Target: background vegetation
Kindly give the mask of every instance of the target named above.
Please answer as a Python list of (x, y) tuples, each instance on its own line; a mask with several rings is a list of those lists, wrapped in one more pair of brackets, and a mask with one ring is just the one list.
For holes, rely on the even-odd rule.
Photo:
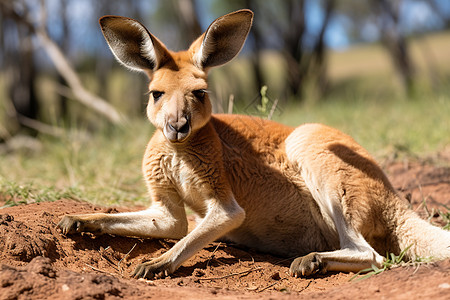
[[(97, 25), (98, 18), (106, 13), (137, 18), (172, 49), (183, 49), (206, 28), (214, 18), (240, 8), (251, 8), (255, 13), (255, 23), (246, 45), (239, 57), (228, 65), (212, 71), (210, 88), (216, 112), (234, 112), (268, 117), (292, 126), (307, 122), (319, 122), (334, 126), (351, 135), (380, 160), (429, 156), (450, 148), (450, 34), (449, 30), (450, 6), (446, 0), (369, 0), (287, 0), (281, 1), (247, 0), (222, 1), (214, 0), (144, 1), (94, 0), (0, 0), (0, 191), (12, 204), (19, 199), (30, 201), (52, 200), (62, 197), (78, 198), (105, 204), (134, 202), (146, 204), (145, 188), (140, 171), (141, 157), (153, 129), (145, 117), (144, 109), (147, 99), (145, 76), (126, 71), (114, 61)], [(267, 86), (267, 110), (261, 110), (261, 86)]]

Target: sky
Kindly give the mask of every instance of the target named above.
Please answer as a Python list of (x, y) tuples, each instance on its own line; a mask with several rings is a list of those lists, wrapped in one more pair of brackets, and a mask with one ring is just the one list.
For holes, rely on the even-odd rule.
[[(450, 0), (403, 0), (402, 8), (400, 13), (402, 21), (400, 25), (402, 31), (407, 34), (438, 30), (444, 26), (444, 21), (438, 16), (434, 12), (429, 3), (433, 1), (445, 17), (450, 18)], [(355, 43), (350, 37), (349, 33), (351, 22), (347, 16), (337, 14), (331, 20), (325, 35), (325, 41), (328, 46), (333, 49), (345, 49)], [(318, 31), (323, 21), (324, 14), (320, 7), (319, 1), (310, 1), (306, 20), (311, 29)], [(361, 41), (355, 42), (374, 42), (380, 39), (380, 34), (377, 25), (368, 20), (361, 28)]]
[[(450, 0), (403, 0), (401, 15), (401, 28), (406, 33), (420, 33), (424, 31), (437, 30), (445, 24), (433, 11), (430, 5), (430, 1), (434, 1), (439, 10), (448, 18), (450, 18)], [(71, 17), (70, 22), (72, 37), (81, 48), (87, 51), (106, 49), (99, 29), (93, 30), (93, 24), (85, 20), (96, 20), (97, 16), (91, 16), (93, 9), (90, 9), (93, 0), (73, 0), (68, 2)], [(334, 14), (331, 19), (325, 35), (325, 44), (332, 49), (344, 50), (356, 42), (373, 42), (378, 40), (380, 36), (377, 25), (369, 20), (362, 25), (360, 32), (360, 36), (357, 41), (349, 34), (352, 30), (352, 22), (345, 14)], [(306, 24), (311, 36), (317, 35), (323, 22), (324, 14), (319, 0), (306, 0)], [(211, 21), (218, 16), (207, 15), (212, 2), (209, 0), (198, 0), (199, 9), (204, 17), (202, 19), (202, 26), (206, 28)], [(156, 6), (158, 2), (154, 0), (146, 1), (142, 1), (142, 9), (150, 12)], [(59, 18), (55, 17), (54, 20), (57, 24), (49, 29), (52, 36), (57, 36), (61, 34), (61, 30), (57, 23)], [(49, 11), (54, 10), (58, 13), (57, 8), (61, 0), (47, 0)], [(150, 25), (151, 21), (141, 20), (146, 25)], [(51, 22), (52, 12), (48, 14)]]

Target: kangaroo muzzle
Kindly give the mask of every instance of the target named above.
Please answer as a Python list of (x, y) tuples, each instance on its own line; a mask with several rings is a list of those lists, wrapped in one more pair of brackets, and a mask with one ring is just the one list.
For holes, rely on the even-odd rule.
[(191, 132), (191, 127), (189, 117), (185, 116), (180, 118), (169, 120), (171, 119), (169, 119), (164, 127), (163, 131), (165, 136), (170, 142), (175, 143), (180, 143), (187, 139)]

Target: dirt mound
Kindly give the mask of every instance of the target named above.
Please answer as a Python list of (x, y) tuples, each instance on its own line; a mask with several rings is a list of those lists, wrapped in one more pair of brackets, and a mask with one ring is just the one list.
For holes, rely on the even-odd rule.
[[(334, 299), (388, 298), (407, 299), (422, 297), (447, 298), (450, 292), (450, 260), (432, 264), (397, 268), (361, 281), (349, 281), (355, 274), (337, 273), (305, 279), (296, 279), (289, 276), (287, 272), (291, 261), (222, 243), (211, 244), (182, 265), (174, 274), (167, 278), (153, 281), (131, 279), (129, 275), (138, 263), (160, 255), (174, 244), (174, 240), (141, 239), (85, 234), (65, 237), (56, 228), (56, 224), (65, 213), (114, 212), (128, 210), (121, 208), (100, 208), (84, 202), (69, 200), (61, 200), (54, 202), (45, 202), (0, 209), (0, 299), (113, 299), (117, 298), (140, 299), (147, 297), (178, 297), (184, 299), (204, 299), (208, 298), (233, 299), (282, 299), (286, 298), (305, 299), (329, 298)], [(441, 204), (450, 205), (450, 169), (433, 167), (425, 164), (391, 164), (387, 169), (395, 187), (405, 194), (415, 209), (424, 212), (422, 203), (425, 198), (430, 208), (445, 210)]]

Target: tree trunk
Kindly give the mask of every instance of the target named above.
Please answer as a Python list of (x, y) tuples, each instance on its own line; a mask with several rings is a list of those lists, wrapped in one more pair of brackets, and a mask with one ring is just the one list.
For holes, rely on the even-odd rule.
[(324, 9), (325, 15), (323, 23), (315, 46), (313, 51), (312, 72), (314, 74), (316, 74), (317, 87), (321, 97), (324, 93), (325, 95), (328, 84), (327, 74), (326, 55), (326, 47), (324, 38), (326, 30), (328, 26), (331, 16), (336, 4), (336, 0), (326, 0)]
[(382, 0), (374, 0), (374, 3), (377, 5), (381, 15), (381, 25), (380, 25), (383, 36), (382, 40), (390, 55), (397, 72), (400, 76), (405, 90), (409, 96), (413, 96), (414, 92), (414, 69), (412, 60), (410, 56), (407, 41), (400, 31), (399, 26), (399, 17), (401, 0), (396, 1)]
[[(58, 46), (48, 35), (44, 26), (36, 27), (29, 19), (27, 12), (17, 12), (15, 7), (8, 1), (4, 0), (0, 2), (1, 11), (10, 18), (15, 21), (18, 25), (24, 28), (35, 35), (54, 64), (57, 70), (67, 83), (71, 89), (76, 99), (81, 103), (106, 117), (111, 122), (117, 124), (122, 122), (123, 118), (117, 111), (117, 110), (106, 101), (90, 92), (84, 87), (80, 79), (74, 69), (69, 62), (67, 58)], [(45, 15), (45, 10), (40, 14)], [(42, 4), (41, 9), (45, 9)]]
[(303, 62), (304, 58), (304, 52), (302, 40), (304, 35), (305, 29), (304, 0), (290, 0), (287, 5), (289, 20), (288, 22), (289, 26), (284, 35), (284, 48), (283, 52), (285, 59), (288, 72), (287, 73), (287, 82), (290, 93), (298, 98), (302, 98), (302, 87), (304, 79), (305, 71)]
[[(15, 111), (15, 116), (18, 124), (21, 124), (20, 119), (21, 116), (35, 120), (38, 118), (39, 110), (39, 103), (36, 94), (35, 85), (36, 73), (33, 53), (33, 49), (31, 32), (24, 26), (20, 26), (20, 24), (15, 24), (17, 34), (16, 39), (18, 47), (17, 49), (5, 49), (5, 66), (8, 85), (8, 94)], [(31, 133), (36, 133), (33, 129)]]
[(188, 45), (202, 34), (202, 29), (199, 22), (198, 15), (196, 9), (196, 0), (175, 0), (174, 3), (180, 24), (180, 28), (182, 29), (185, 42), (186, 45)]
[[(262, 86), (265, 85), (263, 73), (261, 67), (261, 49), (263, 49), (263, 39), (258, 25), (256, 19), (255, 22), (250, 33), (253, 42), (252, 46), (252, 50), (253, 54), (251, 57), (251, 62), (255, 80), (256, 89), (255, 94), (258, 94)], [(254, 0), (245, 0), (245, 6), (254, 11), (256, 11), (257, 4), (254, 3)]]

